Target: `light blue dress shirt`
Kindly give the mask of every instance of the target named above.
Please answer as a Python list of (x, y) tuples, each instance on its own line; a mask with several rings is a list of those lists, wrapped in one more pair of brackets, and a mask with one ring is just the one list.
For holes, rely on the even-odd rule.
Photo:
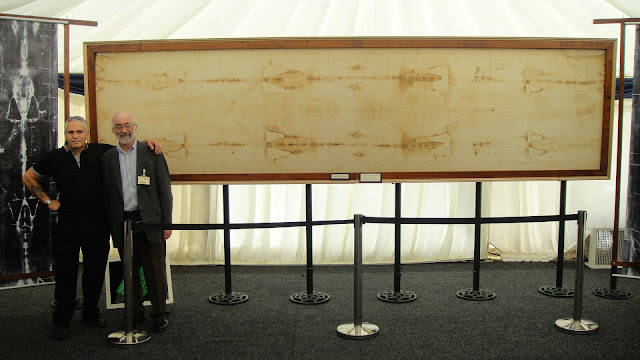
[(136, 173), (137, 147), (137, 142), (136, 140), (127, 153), (121, 147), (119, 143), (117, 146), (117, 150), (119, 158), (120, 168), (120, 172), (122, 183), (122, 189), (124, 205), (124, 211), (133, 211), (138, 209), (137, 192), (137, 177)]

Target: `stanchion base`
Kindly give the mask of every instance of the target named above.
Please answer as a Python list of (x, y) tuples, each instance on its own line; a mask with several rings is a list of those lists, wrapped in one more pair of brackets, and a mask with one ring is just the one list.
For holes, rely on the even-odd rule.
[(233, 305), (242, 303), (248, 300), (248, 295), (242, 293), (236, 292), (232, 292), (228, 294), (226, 293), (220, 293), (209, 296), (209, 301), (215, 304), (224, 305)]
[(109, 334), (108, 339), (111, 345), (118, 346), (128, 346), (141, 344), (149, 340), (150, 340), (151, 336), (145, 331), (140, 331), (134, 330), (128, 337), (125, 331), (119, 331)]
[(460, 298), (467, 300), (481, 301), (494, 299), (497, 295), (493, 292), (488, 290), (482, 289), (477, 290), (469, 289), (465, 289), (457, 292), (456, 291), (456, 295)]
[[(76, 302), (75, 309), (78, 310), (82, 309), (84, 306), (84, 300), (82, 297), (78, 297), (77, 299), (76, 297)], [(56, 308), (57, 308), (57, 302), (55, 299), (51, 301), (51, 307)]]
[(317, 291), (312, 292), (314, 293), (301, 292), (294, 294), (290, 296), (290, 300), (295, 303), (299, 304), (308, 305), (314, 305), (321, 304), (330, 300), (330, 296), (325, 293)]
[(559, 297), (561, 298), (572, 297), (575, 295), (575, 291), (570, 288), (565, 287), (567, 286), (558, 287), (554, 285), (547, 285), (539, 288), (539, 292), (545, 295), (553, 297)]
[(614, 289), (604, 287), (598, 288), (592, 291), (592, 293), (599, 297), (611, 299), (628, 299), (632, 297), (633, 293), (629, 291), (625, 290)]
[(404, 303), (413, 301), (417, 299), (417, 295), (415, 293), (403, 290), (397, 292), (390, 290), (384, 291), (377, 294), (378, 299), (382, 301), (393, 303)]
[(379, 334), (379, 329), (377, 325), (371, 324), (365, 322), (358, 326), (353, 323), (348, 323), (337, 326), (337, 332), (339, 336), (350, 339), (366, 339), (374, 337)]
[(569, 333), (578, 334), (589, 334), (593, 333), (598, 329), (598, 325), (596, 322), (588, 320), (575, 320), (571, 318), (561, 319), (556, 320), (555, 324), (557, 328), (561, 331)]

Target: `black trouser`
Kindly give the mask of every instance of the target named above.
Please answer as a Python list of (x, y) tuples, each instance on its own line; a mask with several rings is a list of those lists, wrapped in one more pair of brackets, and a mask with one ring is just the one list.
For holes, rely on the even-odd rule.
[[(139, 211), (125, 212), (124, 219), (133, 221), (133, 247), (132, 262), (133, 274), (132, 272), (133, 292), (132, 297), (134, 307), (133, 312), (134, 315), (144, 313), (144, 298), (139, 269), (142, 267), (147, 287), (147, 294), (151, 302), (153, 310), (150, 315), (154, 319), (167, 319), (170, 312), (166, 309), (167, 287), (166, 264), (166, 243), (162, 238), (158, 244), (151, 244), (148, 240), (145, 231), (140, 230), (141, 218)], [(124, 266), (124, 247), (117, 247)]]
[(53, 241), (55, 262), (55, 298), (57, 306), (53, 314), (53, 320), (55, 324), (68, 326), (75, 309), (77, 280), (80, 248), (83, 255), (82, 291), (84, 299), (83, 318), (94, 319), (99, 313), (98, 304), (104, 281), (105, 270), (108, 259), (109, 248), (109, 234), (106, 222), (73, 222), (63, 221), (56, 225)]

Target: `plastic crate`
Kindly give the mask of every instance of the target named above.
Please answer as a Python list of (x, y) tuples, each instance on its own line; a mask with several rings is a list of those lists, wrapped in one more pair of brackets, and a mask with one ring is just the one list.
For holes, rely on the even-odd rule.
[[(588, 246), (588, 259), (586, 264), (589, 268), (596, 269), (601, 269), (610, 268), (611, 264), (613, 247), (613, 229), (609, 228), (596, 228), (589, 237)], [(618, 235), (617, 260), (621, 261), (622, 259), (624, 241), (626, 233), (624, 229), (620, 229)]]

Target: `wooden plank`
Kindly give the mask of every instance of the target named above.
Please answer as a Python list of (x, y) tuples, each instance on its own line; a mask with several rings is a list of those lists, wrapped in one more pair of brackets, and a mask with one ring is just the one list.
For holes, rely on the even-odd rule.
[(318, 39), (300, 39), (266, 38), (264, 39), (218, 39), (196, 40), (161, 40), (145, 41), (141, 43), (141, 51), (173, 51), (196, 50), (218, 50), (241, 49), (293, 49), (297, 48), (301, 49), (320, 48), (349, 48), (353, 47), (353, 40), (348, 38)]
[(613, 19), (595, 19), (593, 20), (593, 24), (623, 24), (636, 23), (640, 23), (640, 18), (617, 18)]
[(84, 26), (90, 26), (94, 27), (98, 26), (98, 22), (92, 21), (82, 20), (68, 19), (48, 17), (33, 16), (23, 15), (18, 15), (12, 14), (0, 13), (0, 18), (12, 19), (30, 21), (51, 22), (55, 23), (64, 24)]

